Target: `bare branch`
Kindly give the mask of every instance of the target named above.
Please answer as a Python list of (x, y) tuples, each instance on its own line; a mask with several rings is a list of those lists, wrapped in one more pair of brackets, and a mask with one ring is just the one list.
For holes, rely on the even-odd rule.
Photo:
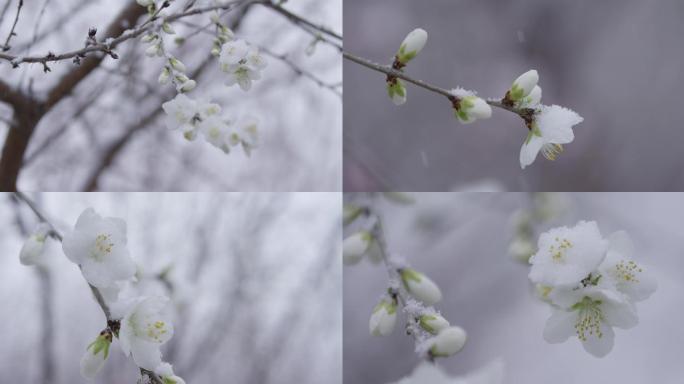
[(2, 48), (3, 51), (7, 51), (11, 48), (9, 44), (12, 37), (16, 35), (15, 30), (23, 4), (23, 0), (19, 0), (18, 3), (16, 15), (13, 24), (5, 42)]

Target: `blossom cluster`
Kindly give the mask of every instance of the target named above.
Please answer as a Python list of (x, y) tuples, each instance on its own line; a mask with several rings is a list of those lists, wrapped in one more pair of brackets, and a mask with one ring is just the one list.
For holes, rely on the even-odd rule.
[(226, 85), (231, 86), (237, 84), (243, 91), (247, 91), (251, 89), (252, 82), (261, 78), (261, 72), (267, 65), (265, 58), (259, 53), (259, 49), (251, 45), (244, 40), (236, 40), (227, 42), (222, 46), (219, 57), (219, 64), (221, 70), (229, 75)]
[[(66, 232), (62, 239), (62, 249), (67, 258), (79, 267), (83, 276), (93, 290), (102, 296), (103, 304), (112, 311), (107, 326), (87, 348), (81, 362), (81, 374), (88, 379), (93, 379), (106, 361), (113, 338), (117, 338), (125, 355), (132, 357), (137, 366), (156, 373), (163, 379), (165, 384), (184, 384), (183, 379), (174, 375), (170, 365), (162, 361), (160, 347), (173, 336), (173, 327), (168, 306), (169, 298), (162, 296), (137, 296), (121, 299), (120, 291), (136, 280), (137, 266), (131, 257), (127, 245), (127, 225), (123, 219), (108, 217), (102, 217), (91, 208), (87, 208), (79, 216), (73, 229)], [(44, 245), (47, 236), (52, 230), (50, 226), (43, 224), (27, 239), (20, 253), (21, 262), (26, 265), (41, 264)]]
[[(186, 66), (177, 58), (166, 51), (164, 44), (164, 34), (176, 34), (171, 25), (160, 17), (151, 30), (141, 40), (149, 45), (144, 53), (151, 57), (165, 57), (165, 62), (158, 79), (160, 84), (172, 83), (178, 93), (173, 100), (165, 102), (162, 106), (167, 116), (165, 125), (172, 130), (180, 130), (188, 141), (194, 141), (199, 134), (209, 143), (228, 154), (233, 147), (240, 146), (249, 157), (257, 144), (258, 134), (258, 120), (250, 116), (237, 120), (220, 115), (221, 107), (213, 102), (190, 98), (186, 94), (196, 88), (197, 84), (195, 80), (190, 79), (186, 73)], [(233, 32), (221, 23), (217, 12), (213, 12), (210, 17), (216, 29), (216, 35), (211, 53), (218, 58), (220, 70), (228, 73), (227, 85), (238, 84), (245, 91), (250, 90), (252, 81), (260, 78), (260, 72), (266, 65), (266, 60), (259, 54), (259, 50), (243, 40), (235, 39)], [(157, 9), (154, 1), (138, 0), (139, 4), (148, 8), (149, 15), (156, 15)]]
[(657, 284), (652, 274), (641, 264), (633, 260), (633, 245), (625, 232), (616, 232), (606, 239), (601, 234), (595, 221), (582, 221), (573, 227), (558, 227), (542, 234), (539, 238), (537, 251), (530, 259), (531, 269), (528, 277), (535, 286), (539, 298), (551, 306), (552, 314), (546, 323), (543, 336), (549, 343), (559, 343), (575, 336), (588, 353), (602, 358), (612, 350), (614, 342), (613, 327), (628, 329), (638, 324), (638, 318), (635, 303), (646, 299), (656, 290)]
[(186, 140), (193, 141), (200, 134), (206, 141), (227, 154), (233, 147), (241, 146), (248, 157), (257, 145), (258, 135), (258, 119), (247, 115), (238, 121), (221, 115), (221, 106), (207, 101), (192, 99), (183, 94), (178, 94), (175, 98), (161, 105), (166, 114), (166, 126), (172, 130), (181, 130)]
[[(375, 264), (384, 262), (392, 277), (387, 292), (383, 294), (371, 314), (369, 321), (369, 333), (374, 336), (386, 336), (393, 333), (397, 322), (398, 306), (402, 305), (407, 318), (406, 329), (416, 339), (416, 350), (419, 355), (433, 358), (450, 356), (459, 352), (464, 346), (467, 338), (466, 333), (462, 328), (452, 325), (432, 306), (442, 300), (442, 292), (436, 283), (424, 274), (405, 264), (395, 261), (384, 248), (381, 232), (380, 218), (376, 215), (374, 219), (366, 223), (369, 228), (356, 230), (343, 240), (343, 260), (345, 265), (355, 265), (366, 257)], [(370, 208), (364, 209), (347, 206), (345, 210), (345, 225), (350, 224), (360, 218), (362, 212), (371, 213)]]

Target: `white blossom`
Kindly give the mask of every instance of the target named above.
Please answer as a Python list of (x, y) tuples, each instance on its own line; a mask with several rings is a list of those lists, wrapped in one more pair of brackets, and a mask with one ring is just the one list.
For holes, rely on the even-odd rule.
[(408, 63), (412, 59), (422, 50), (426, 43), (428, 36), (427, 32), (420, 28), (416, 28), (407, 35), (403, 41), (396, 55), (397, 60), (403, 64)]
[(623, 231), (613, 233), (608, 239), (609, 247), (605, 259), (599, 268), (600, 274), (608, 279), (607, 283), (615, 287), (615, 289), (624, 294), (634, 302), (642, 301), (648, 298), (657, 288), (657, 282), (654, 277), (645, 266), (633, 260), (633, 245), (628, 235)]
[(219, 57), (219, 66), (222, 71), (228, 73), (228, 79), (225, 84), (229, 86), (238, 84), (242, 90), (247, 91), (251, 88), (252, 81), (260, 79), (260, 71), (266, 67), (267, 63), (264, 57), (259, 54), (259, 50), (255, 47), (250, 46), (245, 40), (235, 40), (226, 42), (222, 45)]
[(91, 208), (87, 208), (79, 217), (73, 230), (65, 233), (62, 244), (65, 255), (73, 262), (79, 265), (86, 280), (95, 287), (109, 287), (117, 281), (131, 279), (135, 273), (136, 267), (127, 250), (126, 223), (120, 218), (103, 218)]
[(165, 297), (144, 297), (133, 304), (121, 321), (119, 336), (121, 347), (125, 355), (131, 355), (137, 366), (153, 371), (162, 363), (160, 347), (172, 337), (174, 329), (169, 317), (165, 312), (169, 299)]
[(380, 302), (374, 309), (369, 321), (369, 330), (371, 335), (376, 336), (385, 336), (390, 334), (394, 330), (397, 314), (396, 312), (397, 308), (397, 304), (395, 300), (390, 298), (383, 298)]
[(529, 260), (532, 265), (529, 275), (530, 280), (535, 283), (551, 286), (573, 285), (578, 283), (596, 269), (604, 259), (608, 244), (601, 234), (595, 221), (580, 221), (577, 225), (571, 228), (565, 227), (554, 228), (540, 235), (538, 243), (538, 250)]
[(451, 326), (442, 330), (433, 338), (430, 350), (431, 355), (439, 357), (445, 357), (453, 355), (459, 352), (465, 345), (467, 338), (466, 332), (462, 328), (455, 326)]
[(539, 78), (538, 72), (535, 70), (529, 70), (523, 74), (518, 77), (513, 83), (510, 89), (507, 94), (508, 98), (514, 101), (518, 101), (529, 95), (537, 85)]
[(536, 250), (534, 244), (530, 240), (523, 238), (515, 238), (510, 244), (508, 250), (509, 255), (514, 259), (523, 262), (527, 263)]
[(20, 263), (27, 266), (32, 265), (39, 265), (45, 262), (43, 255), (44, 255), (44, 250), (45, 242), (51, 229), (50, 226), (45, 223), (41, 223), (25, 241), (20, 251)]
[(442, 294), (438, 286), (431, 280), (428, 277), (421, 273), (409, 268), (404, 268), (399, 271), (404, 285), (409, 293), (410, 294), (417, 299), (428, 305), (432, 305), (438, 302), (442, 299)]
[(544, 157), (550, 160), (555, 160), (559, 154), (563, 151), (563, 144), (568, 144), (574, 140), (574, 135), (572, 127), (582, 122), (583, 118), (575, 112), (569, 109), (555, 105), (550, 106), (541, 106), (535, 113), (526, 139), (521, 148), (520, 157), (520, 163), (522, 169), (533, 163), (536, 158), (538, 153), (541, 151)]
[(202, 120), (199, 124), (199, 130), (203, 135), (207, 142), (222, 150), (226, 153), (230, 153), (231, 139), (231, 133), (230, 128), (226, 121), (222, 120), (220, 117), (213, 115)]
[(591, 287), (582, 290), (582, 299), (568, 309), (554, 308), (551, 316), (547, 321), (544, 331), (544, 339), (551, 343), (558, 343), (563, 342), (571, 336), (577, 336), (586, 351), (597, 357), (603, 357), (612, 349), (614, 341), (614, 334), (612, 327), (627, 329), (633, 327), (638, 323), (638, 319), (635, 308), (625, 295), (613, 291)]

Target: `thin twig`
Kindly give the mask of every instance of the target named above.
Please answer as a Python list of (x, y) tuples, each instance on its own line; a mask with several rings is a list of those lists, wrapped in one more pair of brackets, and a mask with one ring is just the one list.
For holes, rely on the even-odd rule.
[[(390, 76), (402, 79), (417, 86), (432, 92), (446, 97), (450, 99), (455, 96), (451, 91), (414, 78), (407, 75), (404, 72), (396, 70), (389, 66), (379, 64), (345, 51), (343, 53), (343, 57), (348, 60), (361, 65), (365, 67)], [(501, 99), (486, 99), (485, 101), (491, 106), (499, 108), (516, 114), (524, 118), (527, 113), (525, 108), (521, 109), (503, 104)]]
[[(12, 62), (15, 67), (22, 63), (41, 63), (43, 64), (71, 59), (75, 57), (83, 57), (91, 53), (98, 52), (109, 53), (118, 45), (128, 40), (139, 36), (153, 28), (155, 24), (149, 23), (152, 17), (139, 27), (132, 30), (127, 30), (119, 36), (110, 40), (108, 44), (101, 42), (86, 47), (78, 50), (57, 54), (50, 52), (46, 55), (42, 56), (37, 56), (21, 57), (0, 53), (0, 58)], [(172, 22), (187, 17), (221, 9), (226, 10), (233, 9), (241, 5), (256, 2), (255, 0), (236, 0), (220, 5), (194, 9), (194, 10), (179, 13), (166, 17), (166, 22)]]
[(343, 39), (342, 35), (325, 27), (314, 23), (302, 17), (287, 10), (281, 6), (273, 3), (269, 1), (262, 1), (261, 4), (279, 13), (287, 18), (294, 23), (307, 28), (313, 29), (338, 40), (341, 42)]
[(16, 35), (16, 33), (14, 32), (19, 18), (20, 12), (23, 6), (23, 0), (19, 0), (17, 10), (16, 16), (9, 34), (8, 35), (3, 47), (2, 48), (3, 51), (8, 51), (10, 48), (9, 44), (12, 37)]

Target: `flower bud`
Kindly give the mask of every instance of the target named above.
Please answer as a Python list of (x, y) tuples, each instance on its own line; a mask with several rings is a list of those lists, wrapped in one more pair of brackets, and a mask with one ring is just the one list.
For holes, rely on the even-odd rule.
[(156, 43), (151, 45), (146, 49), (145, 54), (146, 56), (151, 57), (160, 56), (162, 53), (161, 43)]
[(343, 225), (349, 225), (355, 220), (364, 212), (363, 208), (350, 204), (345, 204), (343, 208)]
[(534, 254), (536, 250), (534, 244), (530, 241), (526, 239), (520, 238), (516, 238), (511, 242), (509, 246), (508, 251), (511, 257), (516, 260), (527, 263), (530, 257)]
[(345, 265), (352, 265), (359, 262), (368, 250), (373, 240), (373, 237), (371, 233), (367, 231), (361, 231), (344, 239), (343, 244), (343, 261)]
[(422, 50), (426, 43), (428, 36), (427, 32), (421, 28), (417, 28), (408, 34), (402, 43), (396, 55), (396, 58), (400, 63), (405, 64), (409, 62), (412, 59)]
[(108, 356), (109, 350), (111, 343), (111, 333), (105, 332), (101, 334), (87, 347), (86, 352), (82, 358), (80, 364), (80, 370), (83, 377), (87, 379), (94, 379), (97, 373), (102, 367)]
[(508, 90), (507, 96), (510, 100), (517, 101), (529, 95), (537, 84), (539, 79), (538, 74), (536, 70), (529, 70), (523, 74), (518, 77), (513, 83), (509, 91)]
[(438, 302), (442, 299), (442, 294), (438, 286), (431, 280), (428, 277), (421, 273), (409, 268), (405, 268), (398, 271), (400, 274), (405, 287), (412, 296), (422, 302), (428, 305), (432, 305)]
[(147, 34), (141, 38), (141, 41), (144, 43), (149, 43), (156, 39), (157, 39), (158, 36), (155, 34)]
[(185, 72), (186, 68), (184, 64), (179, 60), (173, 57), (170, 57), (169, 59), (169, 63), (171, 66), (173, 68), (178, 71), (183, 72)]
[(459, 352), (465, 345), (467, 337), (465, 330), (457, 326), (453, 326), (444, 329), (438, 333), (436, 337), (433, 339), (433, 343), (430, 352), (431, 355), (437, 357), (445, 357), (453, 355)]
[(542, 94), (542, 89), (537, 84), (532, 90), (529, 95), (528, 95), (523, 99), (523, 103), (528, 107), (532, 107), (539, 104), (541, 102)]
[(371, 335), (376, 336), (386, 336), (393, 332), (396, 321), (396, 310), (397, 305), (396, 300), (387, 298), (380, 301), (380, 302), (374, 309), (369, 322), (369, 330)]
[(163, 362), (155, 369), (155, 373), (161, 377), (163, 381), (163, 384), (185, 384), (184, 380), (178, 376), (174, 374), (171, 364)]
[(166, 22), (165, 21), (162, 25), (162, 29), (165, 33), (170, 34), (175, 34), (175, 32), (170, 24)]
[(144, 7), (147, 7), (155, 4), (155, 0), (136, 0), (138, 4)]
[(26, 266), (40, 264), (43, 260), (43, 254), (45, 241), (50, 230), (50, 228), (46, 223), (41, 223), (35, 231), (27, 238), (20, 251), (20, 263)]
[(170, 78), (170, 73), (169, 68), (165, 66), (162, 70), (159, 76), (158, 81), (159, 83), (163, 85), (168, 83)]
[(444, 329), (450, 326), (450, 324), (445, 318), (438, 314), (426, 314), (419, 317), (419, 324), (422, 328), (428, 332), (433, 334), (437, 334)]
[(486, 119), (491, 117), (492, 111), (490, 106), (482, 99), (474, 95), (470, 95), (462, 98), (458, 104), (458, 108), (455, 111), (455, 116), (464, 124), (468, 124), (480, 119)]
[(388, 94), (393, 103), (398, 106), (404, 104), (406, 101), (406, 89), (401, 80), (395, 78), (395, 82), (387, 82), (387, 88)]
[(193, 80), (189, 80), (176, 87), (178, 91), (183, 93), (188, 92), (192, 90), (196, 87), (196, 82)]

